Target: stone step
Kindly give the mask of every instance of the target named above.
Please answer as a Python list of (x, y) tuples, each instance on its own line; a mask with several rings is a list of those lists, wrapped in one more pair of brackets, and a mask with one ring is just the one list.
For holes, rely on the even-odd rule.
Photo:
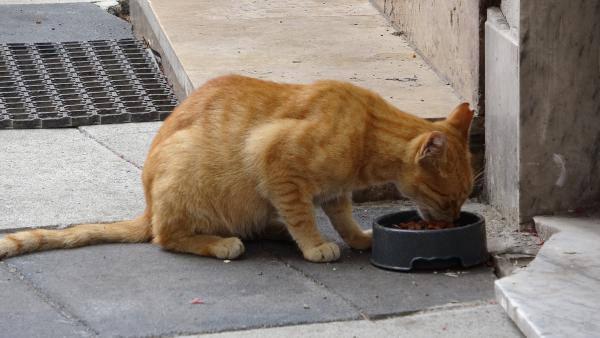
[(545, 242), (534, 260), (525, 268), (512, 275), (496, 281), (496, 296), (502, 307), (525, 335), (529, 337), (595, 337), (600, 331), (600, 325), (597, 319), (600, 308), (600, 295), (597, 291), (600, 287), (600, 250), (598, 244), (600, 237), (600, 214), (586, 216), (573, 214), (566, 217), (560, 216), (544, 216), (534, 217), (537, 232)]

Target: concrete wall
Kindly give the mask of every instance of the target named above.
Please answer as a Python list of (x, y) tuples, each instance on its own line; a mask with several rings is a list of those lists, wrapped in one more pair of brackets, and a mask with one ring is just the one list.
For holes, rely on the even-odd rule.
[(480, 20), (483, 8), (480, 3), (488, 2), (481, 0), (372, 0), (372, 2), (417, 49), (440, 75), (449, 81), (458, 94), (475, 106), (481, 108), (482, 79), (479, 66), (483, 64), (480, 49), (481, 24)]
[(600, 0), (528, 0), (520, 2), (520, 150), (519, 159), (520, 165), (519, 178), (521, 220), (526, 221), (535, 215), (559, 212), (600, 203)]

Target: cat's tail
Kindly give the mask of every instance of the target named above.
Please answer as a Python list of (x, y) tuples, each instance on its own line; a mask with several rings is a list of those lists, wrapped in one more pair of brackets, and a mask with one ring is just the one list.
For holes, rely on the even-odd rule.
[(132, 220), (103, 224), (82, 224), (63, 229), (50, 230), (46, 229), (37, 229), (9, 234), (0, 239), (0, 259), (27, 253), (38, 251), (67, 248), (72, 248), (101, 243), (128, 243), (145, 242), (150, 241), (152, 237), (150, 219), (144, 215)]

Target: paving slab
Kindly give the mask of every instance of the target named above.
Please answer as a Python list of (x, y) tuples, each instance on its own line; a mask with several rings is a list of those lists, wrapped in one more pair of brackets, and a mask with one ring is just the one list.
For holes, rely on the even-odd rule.
[(430, 307), (453, 303), (460, 303), (494, 298), (493, 285), (495, 277), (491, 268), (487, 267), (474, 268), (467, 270), (443, 270), (436, 272), (423, 272), (403, 273), (382, 270), (372, 266), (369, 261), (370, 253), (357, 253), (347, 250), (342, 251), (343, 259), (335, 263), (320, 265), (316, 265), (303, 261), (295, 251), (286, 255), (284, 249), (278, 249), (277, 253), (284, 261), (310, 278), (318, 281), (331, 291), (342, 296), (358, 307), (362, 313), (371, 318), (377, 318), (393, 314), (408, 313)]
[(133, 218), (144, 210), (144, 201), (141, 183), (141, 171), (96, 142), (75, 129), (61, 129), (59, 130), (8, 130), (0, 131), (0, 173), (0, 230), (35, 227), (65, 225), (92, 222), (105, 222)]
[[(61, 304), (102, 336), (151, 336), (208, 332), (268, 326), (350, 319), (358, 319), (358, 312), (340, 297), (328, 291), (301, 274), (288, 268), (277, 259), (251, 243), (247, 247), (246, 259), (227, 263), (221, 260), (169, 253), (149, 244), (127, 245), (105, 245), (71, 250), (47, 252), (18, 257), (7, 260), (8, 265), (15, 268), (47, 295)], [(201, 298), (205, 304), (190, 304), (193, 298)]]
[(153, 139), (163, 122), (148, 122), (146, 123), (135, 123), (105, 126), (89, 126), (80, 128), (84, 133), (94, 140), (98, 142), (125, 159), (140, 168), (142, 168)]
[[(317, 281), (333, 292), (347, 299), (365, 315), (371, 318), (376, 318), (392, 314), (407, 313), (435, 306), (453, 303), (459, 303), (490, 299), (494, 297), (493, 283), (495, 279), (492, 268), (483, 266), (465, 270), (457, 270), (425, 271), (409, 273), (388, 271), (374, 267), (369, 263), (370, 251), (361, 252), (350, 249), (335, 233), (322, 213), (318, 213), (319, 224), (328, 238), (336, 240), (342, 247), (341, 260), (335, 263), (315, 264), (304, 261), (293, 243), (266, 242), (265, 247), (296, 270)], [(373, 219), (384, 214), (399, 211), (398, 206), (375, 207), (365, 207), (357, 206), (354, 210), (355, 219), (365, 228), (370, 228)]]
[(0, 42), (15, 43), (56, 42), (104, 39), (120, 39), (133, 37), (130, 24), (108, 13), (96, 5), (88, 3), (44, 4), (30, 4), (4, 5), (0, 1)]
[[(91, 335), (86, 327), (77, 322), (75, 319), (67, 317), (37, 294), (34, 289), (29, 286), (20, 279), (18, 274), (9, 271), (4, 263), (0, 261), (0, 299), (2, 299), (2, 306), (0, 306), (0, 336), (18, 338), (48, 337), (50, 331), (54, 337), (83, 337)], [(31, 325), (35, 319), (35, 324), (41, 325)]]
[(161, 51), (166, 73), (173, 82), (178, 96), (183, 97), (212, 77), (230, 73), (237, 73), (270, 80), (299, 83), (305, 83), (326, 78), (347, 81), (374, 90), (401, 109), (423, 117), (436, 118), (445, 117), (459, 101), (449, 85), (440, 79), (413, 50), (402, 37), (395, 35), (391, 26), (367, 0), (304, 1), (301, 6), (295, 1), (238, 1), (152, 0), (136, 0), (131, 2), (131, 18), (137, 34), (145, 37), (154, 49)]
[(193, 337), (212, 338), (229, 337), (233, 338), (252, 337), (262, 338), (295, 337), (379, 337), (418, 338), (443, 337), (482, 337), (497, 338), (522, 337), (522, 335), (503, 311), (499, 305), (479, 304), (478, 305), (446, 309), (442, 309), (406, 316), (374, 321), (365, 320), (312, 324), (308, 325), (261, 329), (201, 335)]
[(600, 240), (600, 215), (593, 217), (535, 217), (536, 229), (545, 243), (534, 260), (525, 268), (514, 274), (496, 281), (496, 292), (498, 300), (512, 319), (528, 337), (596, 337), (600, 331), (598, 316), (600, 309), (600, 250), (598, 244)]

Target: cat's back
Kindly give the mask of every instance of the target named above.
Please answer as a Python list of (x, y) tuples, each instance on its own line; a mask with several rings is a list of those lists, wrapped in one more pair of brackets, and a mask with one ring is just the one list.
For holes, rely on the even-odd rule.
[(238, 75), (227, 75), (210, 80), (201, 87), (183, 103), (181, 109), (195, 115), (198, 120), (205, 122), (211, 118), (228, 124), (232, 120), (238, 120), (259, 122), (266, 119), (271, 121), (278, 118), (290, 118), (301, 119), (307, 117), (313, 113), (324, 113), (316, 110), (331, 110), (325, 109), (354, 103), (363, 104), (372, 99), (377, 95), (363, 88), (358, 87), (346, 82), (331, 80), (322, 80), (307, 84), (294, 84), (274, 82)]
[(197, 123), (212, 127), (217, 123), (226, 125), (236, 121), (259, 121), (274, 114), (289, 102), (297, 93), (303, 89), (303, 85), (297, 85), (268, 81), (237, 75), (228, 75), (215, 78), (207, 82), (190, 95), (174, 112), (175, 117), (180, 116), (188, 116)]
[(277, 119), (290, 118), (296, 119), (321, 118), (324, 111), (339, 111), (338, 107), (353, 105), (367, 106), (369, 100), (373, 100), (376, 95), (363, 88), (356, 87), (348, 83), (329, 80), (315, 82), (311, 84), (293, 84), (273, 82), (239, 75), (226, 75), (209, 80), (186, 98), (165, 121), (153, 143), (157, 145), (174, 133), (183, 129), (194, 128), (214, 142), (239, 139), (254, 127)]
[(153, 148), (177, 132), (186, 129), (193, 128), (208, 131), (215, 137), (214, 133), (226, 129), (232, 132), (238, 131), (253, 124), (259, 123), (273, 114), (275, 109), (280, 106), (299, 89), (300, 85), (284, 84), (237, 75), (227, 75), (212, 79), (208, 81), (189, 95), (171, 114), (164, 122), (153, 142)]

